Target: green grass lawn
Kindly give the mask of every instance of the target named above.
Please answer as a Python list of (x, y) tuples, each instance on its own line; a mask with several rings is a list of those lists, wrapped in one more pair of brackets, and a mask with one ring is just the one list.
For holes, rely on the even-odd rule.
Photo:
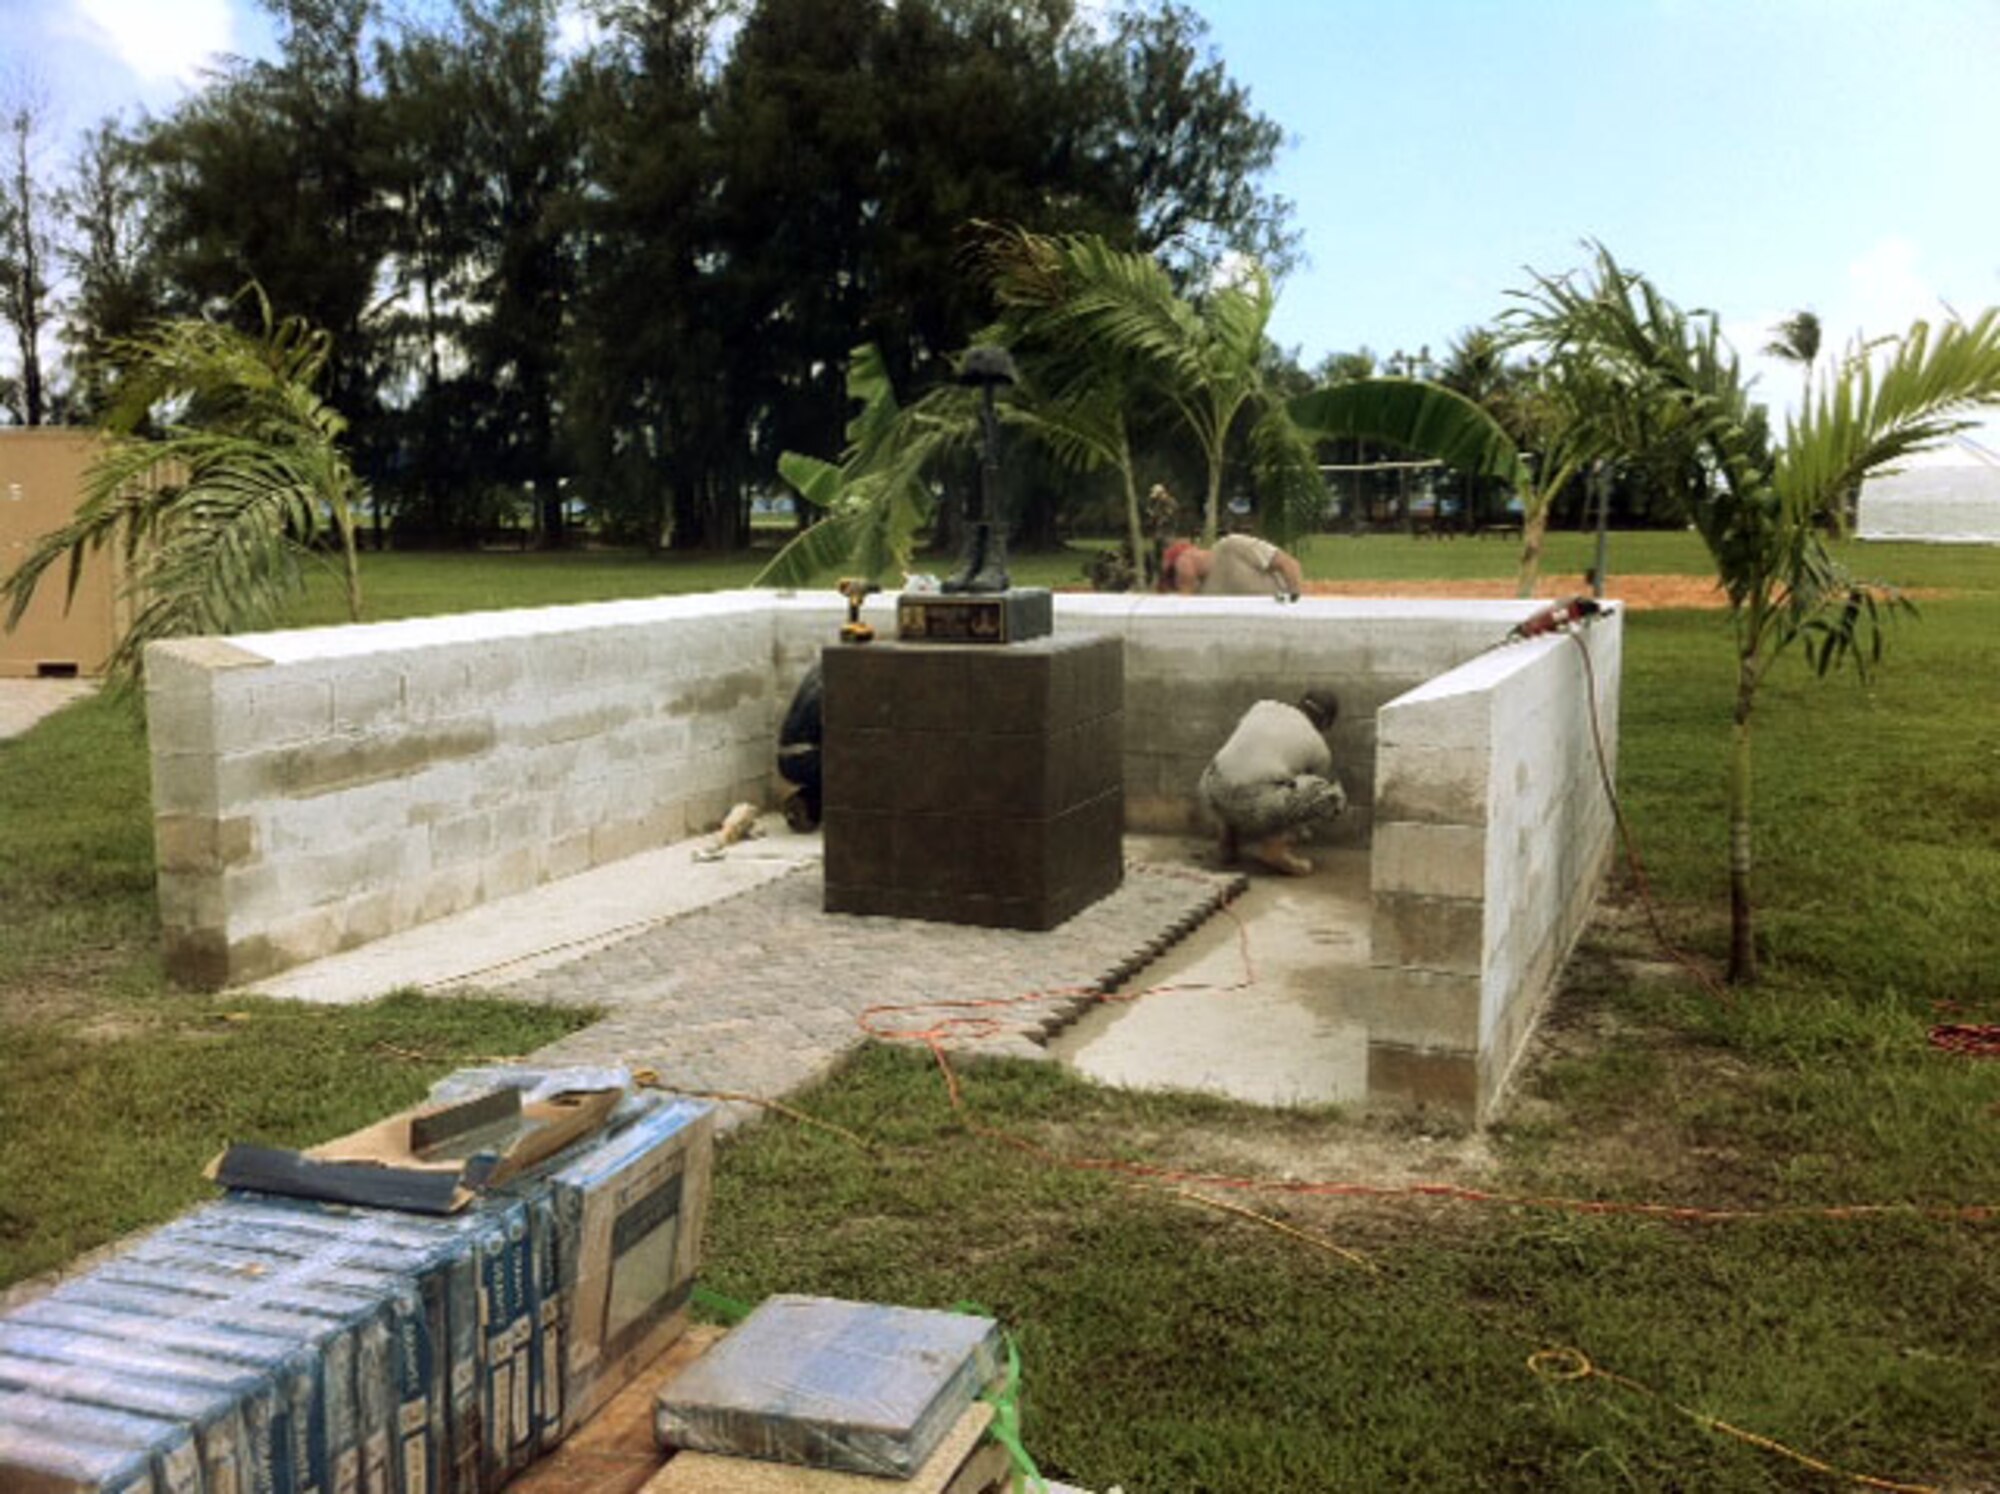
[[(974, 1300), (1005, 1320), (1023, 1353), (1025, 1439), (1045, 1471), (1098, 1490), (1817, 1490), (1850, 1485), (1717, 1427), (1729, 1423), (1852, 1473), (1945, 1489), (1991, 1489), (2000, 1434), (2000, 1223), (1947, 1212), (2000, 1205), (2000, 1064), (1946, 1055), (1924, 1041), (1935, 1021), (2000, 1019), (2000, 552), (1887, 545), (1849, 551), (1858, 569), (1930, 592), (1871, 683), (1816, 679), (1794, 658), (1772, 676), (1758, 718), (1757, 854), (1765, 981), (1717, 1000), (1680, 973), (1648, 932), (1638, 879), (1622, 868), (1573, 962), (1507, 1118), (1476, 1145), (1436, 1119), (1257, 1110), (1210, 1099), (1101, 1090), (1039, 1064), (967, 1066), (963, 1115), (923, 1054), (872, 1048), (795, 1105), (870, 1142), (773, 1119), (722, 1150), (705, 1277), (728, 1297), (814, 1291), (929, 1306)], [(450, 1066), (536, 1047), (578, 1019), (569, 1013), (401, 996), (352, 1010), (231, 1002), (170, 991), (157, 967), (142, 735), (127, 708), (99, 699), (60, 713), (0, 755), (0, 1282), (33, 1273), (200, 1196), (198, 1165), (229, 1137), (313, 1141), (405, 1102)], [(1722, 613), (1652, 612), (1629, 617), (1618, 774), (1653, 900), (1674, 944), (1714, 962), (1726, 946), (1723, 781), (1733, 663)], [(368, 557), (372, 616), (740, 585), (752, 566), (592, 556)], [(1488, 1160), (1463, 1178), (1491, 1191), (1747, 1211), (1740, 1220), (1683, 1222), (1510, 1203), (1218, 1193), (1298, 1234), (1063, 1158), (1112, 1158), (1249, 1176), (1368, 1182), (1452, 1172), (1471, 1151)], [(1311, 576), (1511, 575), (1510, 544), (1328, 537), (1305, 550)], [(1700, 570), (1691, 536), (1613, 536), (1613, 572)], [(1605, 1373), (1572, 1380), (1535, 1373), (1531, 1354), (1576, 1349)], [(1017, 579), (1066, 584), (1075, 554), (1016, 563)], [(1588, 536), (1558, 536), (1550, 570), (1588, 565)], [(1913, 1205), (1900, 1213), (1831, 1216), (1851, 1204)], [(994, 1139), (995, 1130), (1045, 1148), (1039, 1158)]]

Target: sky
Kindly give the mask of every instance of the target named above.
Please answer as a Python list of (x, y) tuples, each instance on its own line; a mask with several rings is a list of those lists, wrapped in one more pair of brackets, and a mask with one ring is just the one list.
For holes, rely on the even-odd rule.
[[(1534, 277), (1583, 267), (1597, 241), (1685, 308), (1713, 309), (1774, 409), (1794, 402), (1798, 372), (1760, 355), (1778, 319), (1803, 308), (1821, 317), (1828, 352), (1955, 310), (1968, 315), (2000, 302), (2000, 0), (1192, 0), (1226, 69), (1288, 136), (1268, 186), (1292, 202), (1306, 262), (1281, 285), (1272, 334), (1309, 367), (1332, 351), (1443, 352), (1466, 329), (1491, 322)], [(0, 89), (25, 78), (48, 97), (64, 137), (118, 108), (170, 108), (216, 54), (266, 52), (270, 25), (251, 0), (0, 0)]]

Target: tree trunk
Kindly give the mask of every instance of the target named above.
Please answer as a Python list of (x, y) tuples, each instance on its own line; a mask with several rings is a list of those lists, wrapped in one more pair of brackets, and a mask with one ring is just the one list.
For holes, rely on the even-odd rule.
[(1149, 589), (1156, 577), (1149, 573), (1149, 556), (1136, 481), (1128, 456), (1121, 469), (1126, 503), (1126, 512), (1135, 590), (1143, 592)]
[(1525, 599), (1533, 596), (1539, 579), (1539, 571), (1548, 521), (1548, 505), (1528, 501), (1523, 505), (1523, 538), (1517, 581), (1517, 597)]
[(1751, 895), (1752, 843), (1751, 835), (1752, 767), (1751, 713), (1757, 682), (1756, 660), (1747, 657), (1740, 661), (1736, 703), (1734, 709), (1728, 783), (1729, 867), (1731, 925), (1728, 979), (1732, 984), (1753, 984), (1758, 974)]

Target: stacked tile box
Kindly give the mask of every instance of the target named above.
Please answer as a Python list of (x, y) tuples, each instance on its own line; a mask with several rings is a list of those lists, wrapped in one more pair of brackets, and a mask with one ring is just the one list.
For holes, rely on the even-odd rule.
[(191, 1211), (0, 1318), (0, 1488), (91, 1494), (482, 1494), (498, 1488), (583, 1421), (682, 1330), (698, 1262), (712, 1160), (713, 1108), (700, 1102), (660, 1099), (632, 1107), (618, 1126), (454, 1216), (425, 1216), (236, 1193)]

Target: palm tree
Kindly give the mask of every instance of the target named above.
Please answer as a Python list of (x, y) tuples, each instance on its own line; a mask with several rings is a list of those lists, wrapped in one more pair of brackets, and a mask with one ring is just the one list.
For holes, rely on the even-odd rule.
[(1810, 406), (1812, 399), (1813, 370), (1822, 346), (1822, 328), (1818, 316), (1809, 310), (1801, 310), (1779, 322), (1772, 330), (1774, 338), (1762, 348), (1765, 354), (1798, 364), (1802, 370), (1803, 384), (1803, 406)]
[(1730, 606), (1737, 677), (1728, 786), (1731, 981), (1750, 982), (1757, 974), (1752, 898), (1752, 722), (1759, 689), (1778, 656), (1797, 642), (1822, 675), (1845, 660), (1864, 674), (1880, 657), (1885, 625), (1909, 604), (1895, 592), (1854, 579), (1830, 555), (1816, 520), (1867, 475), (1967, 428), (1972, 408), (2000, 403), (2000, 309), (1934, 329), (1921, 321), (1883, 345), (1884, 358), (1849, 360), (1774, 443), (1763, 410), (1749, 401), (1738, 363), (1710, 314), (1688, 315), (1599, 245), (1593, 279), (1537, 277), (1520, 323), (1555, 354), (1597, 359), (1610, 374), (1595, 412), (1584, 411), (1604, 445), (1648, 466), (1669, 484), (1709, 550)]
[[(1023, 331), (1061, 368), (1095, 369), (1118, 388), (1123, 419), (1145, 406), (1161, 406), (1187, 429), (1205, 461), (1202, 542), (1215, 542), (1226, 463), (1238, 434), (1245, 435), (1268, 534), (1281, 543), (1319, 519), (1326, 497), (1311, 444), (1289, 418), (1268, 360), (1266, 331), (1274, 305), (1272, 284), (1260, 265), (1245, 262), (1236, 278), (1190, 298), (1180, 294), (1164, 265), (1146, 255), (1119, 250), (1093, 235), (1048, 236), (1008, 228), (989, 232), (982, 251), (992, 283), (1017, 299), (1011, 310), (1026, 317)], [(1080, 387), (1072, 378), (1050, 380), (1060, 400)], [(1136, 537), (1136, 482), (1128, 485), (1128, 521)], [(1113, 446), (1123, 437), (1107, 430)]]
[(1114, 470), (1120, 483), (1133, 576), (1142, 584), (1148, 577), (1148, 548), (1132, 439), (1134, 392), (1143, 375), (1135, 360), (1066, 336), (1065, 313), (1071, 289), (1079, 276), (1088, 275), (1103, 245), (1097, 240), (1056, 240), (1011, 227), (989, 229), (978, 246), (977, 259), (999, 309), (999, 321), (979, 339), (1007, 346), (1032, 383), (1033, 397), (1015, 404), (1010, 417), (1043, 444), (1061, 465), (1077, 471)]
[(303, 583), (303, 565), (326, 561), (321, 542), (329, 535), (339, 551), (349, 614), (359, 620), (361, 599), (354, 525), (365, 495), (340, 445), (345, 420), (315, 392), (331, 351), (329, 336), (297, 319), (276, 320), (259, 290), (260, 328), (254, 332), (203, 320), (168, 321), (107, 350), (120, 375), (116, 398), (100, 424), (108, 442), (86, 474), (83, 498), (71, 522), (42, 538), (0, 587), (10, 628), (21, 619), (44, 572), (67, 553), (72, 597), (86, 553), (116, 541), (124, 552), (135, 611), (106, 665), (115, 680), (136, 679), (145, 643), (169, 636), (232, 632), (274, 624)]

